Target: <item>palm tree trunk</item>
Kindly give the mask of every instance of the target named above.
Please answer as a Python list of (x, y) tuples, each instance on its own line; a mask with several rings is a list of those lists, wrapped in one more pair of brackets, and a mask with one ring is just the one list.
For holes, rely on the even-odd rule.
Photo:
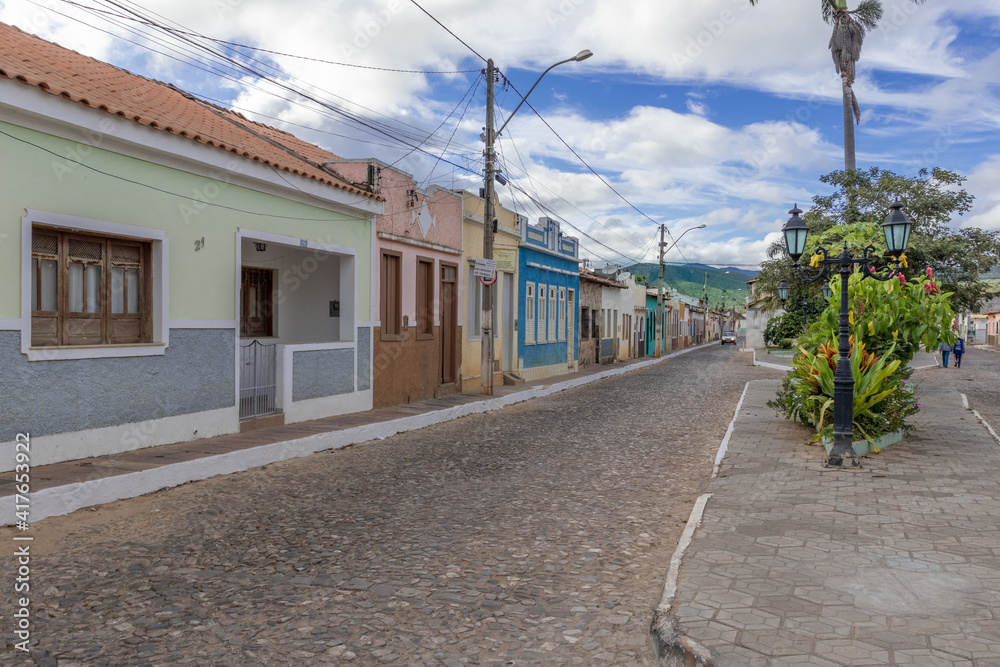
[(844, 135), (845, 170), (856, 170), (855, 149), (854, 118), (854, 111), (853, 92), (852, 87), (846, 76), (842, 76), (843, 109)]

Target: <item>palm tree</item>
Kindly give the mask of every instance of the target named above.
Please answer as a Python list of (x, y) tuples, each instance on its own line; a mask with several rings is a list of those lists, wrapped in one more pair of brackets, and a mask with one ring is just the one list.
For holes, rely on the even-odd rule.
[(830, 39), (829, 46), (836, 70), (841, 77), (843, 102), (845, 170), (856, 170), (854, 123), (860, 121), (860, 110), (853, 88), (855, 77), (856, 64), (859, 58), (866, 31), (874, 29), (883, 15), (883, 9), (880, 0), (862, 0), (854, 11), (848, 10), (846, 0), (822, 0), (822, 12), (825, 22), (833, 24), (833, 31)]
[[(883, 14), (882, 2), (878, 0), (861, 0), (856, 9), (850, 11), (847, 7), (847, 0), (820, 0), (823, 20), (833, 25), (833, 30), (828, 47), (831, 53), (837, 73), (841, 76), (843, 101), (845, 170), (856, 170), (854, 124), (860, 121), (860, 110), (853, 88), (856, 67), (866, 32), (875, 28)], [(755, 5), (760, 0), (750, 0), (751, 5)], [(922, 3), (926, 0), (910, 0), (916, 3)]]

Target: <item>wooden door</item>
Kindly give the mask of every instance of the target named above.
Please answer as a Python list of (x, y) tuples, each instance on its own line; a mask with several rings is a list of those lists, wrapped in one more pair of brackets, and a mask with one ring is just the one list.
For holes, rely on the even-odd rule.
[(457, 331), (457, 266), (442, 265), (440, 269), (440, 311), (441, 333), (441, 383), (450, 383), (456, 381), (456, 369), (457, 365), (456, 344), (458, 338)]

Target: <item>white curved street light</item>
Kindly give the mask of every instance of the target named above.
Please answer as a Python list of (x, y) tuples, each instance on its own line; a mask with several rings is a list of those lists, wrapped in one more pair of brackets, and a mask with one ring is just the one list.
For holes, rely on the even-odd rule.
[(685, 234), (692, 230), (705, 228), (707, 225), (703, 223), (685, 230), (679, 235), (669, 247), (664, 250), (666, 244), (663, 240), (665, 228), (661, 223), (661, 231), (657, 304), (657, 311), (660, 319), (659, 352), (660, 357), (665, 351), (665, 314), (663, 308), (664, 304), (663, 299), (663, 288), (664, 258), (665, 254), (677, 244)]

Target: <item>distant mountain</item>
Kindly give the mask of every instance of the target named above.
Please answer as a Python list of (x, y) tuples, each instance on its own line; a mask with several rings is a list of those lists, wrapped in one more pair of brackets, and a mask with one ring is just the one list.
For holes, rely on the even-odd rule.
[[(745, 304), (748, 291), (747, 281), (755, 276), (757, 272), (731, 267), (721, 269), (701, 264), (676, 264), (666, 263), (664, 269), (664, 281), (666, 285), (690, 297), (701, 299), (704, 294), (707, 273), (708, 299), (710, 307), (717, 308), (725, 304), (727, 308), (736, 305), (741, 306)], [(640, 263), (624, 269), (636, 275), (646, 275), (649, 288), (655, 288), (657, 284), (659, 267), (657, 263)]]

